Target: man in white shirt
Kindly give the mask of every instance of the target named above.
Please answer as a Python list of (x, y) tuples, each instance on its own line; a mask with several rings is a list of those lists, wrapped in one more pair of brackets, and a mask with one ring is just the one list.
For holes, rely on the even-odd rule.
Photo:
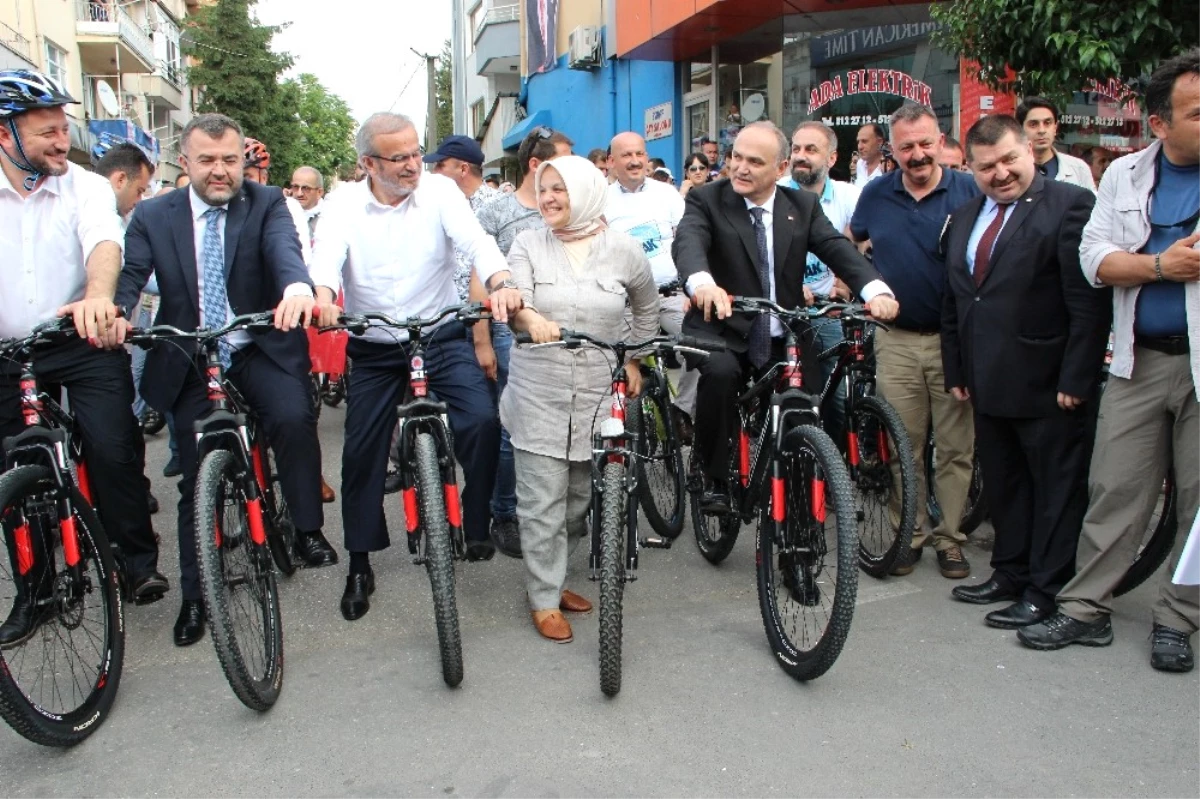
[[(648, 178), (649, 165), (644, 138), (633, 132), (622, 132), (611, 140), (608, 159), (609, 175), (615, 178), (609, 186), (605, 217), (610, 227), (628, 234), (640, 242), (649, 261), (655, 281), (664, 293), (660, 306), (660, 325), (666, 333), (677, 334), (681, 331), (683, 316), (690, 306), (685, 292), (678, 287), (679, 279), (671, 251), (676, 229), (684, 213), (684, 201), (678, 190), (669, 184)], [(683, 436), (688, 438), (695, 407), (698, 373), (689, 369), (682, 374), (674, 402), (676, 408), (684, 414), (681, 424)]]
[[(418, 133), (408, 116), (377, 112), (363, 123), (356, 137), (356, 151), (369, 176), (366, 181), (342, 188), (318, 229), (312, 272), (317, 289), (322, 324), (335, 319), (339, 311), (333, 304), (337, 286), (343, 286), (347, 313), (380, 312), (395, 318), (425, 317), (460, 301), (453, 280), (457, 249), (491, 291), (492, 312), (497, 321), (506, 322), (509, 310), (519, 307), (520, 299), (495, 241), (482, 230), (461, 190), (450, 180), (440, 175), (423, 175)], [(397, 421), (396, 402), (409, 377), (409, 353), (397, 341), (400, 331), (373, 330), (350, 339), (346, 352), (355, 364), (347, 403), (342, 481), (344, 531), (351, 569), (340, 607), (345, 619), (352, 621), (367, 614), (374, 583), (368, 553), (388, 548), (390, 540), (382, 506), (390, 433)], [(496, 551), (489, 539), (489, 502), (495, 478), (500, 432), (487, 380), (477, 363), (462, 324), (452, 319), (426, 334), (425, 369), (430, 389), (448, 406), (457, 459), (464, 469), (463, 524), (469, 560), (488, 560)]]
[(1068, 182), (1094, 192), (1096, 188), (1089, 165), (1080, 158), (1055, 150), (1054, 143), (1057, 137), (1059, 116), (1057, 108), (1054, 103), (1042, 97), (1028, 96), (1017, 107), (1015, 116), (1025, 131), (1031, 142), (1038, 171), (1047, 179)]
[(861, 127), (857, 133), (856, 142), (859, 159), (857, 163), (854, 184), (860, 189), (872, 180), (884, 174), (883, 167), (884, 145), (886, 137), (882, 126), (877, 123), (869, 123)]
[[(71, 313), (80, 337), (40, 349), (34, 362), (40, 380), (66, 386), (81, 433), (97, 509), (109, 536), (119, 548), (134, 600), (144, 602), (159, 599), (169, 586), (157, 569), (158, 553), (148, 507), (144, 478), (144, 447), (132, 409), (133, 395), (129, 356), (123, 349), (95, 349), (91, 343), (110, 341), (117, 313), (113, 298), (121, 262), (123, 231), (109, 182), (69, 162), (70, 129), (63, 105), (76, 102), (53, 80), (26, 70), (5, 70), (0, 75), (0, 250), (5, 256), (0, 262), (0, 338), (23, 337), (40, 324)], [(53, 603), (38, 602), (53, 592), (54, 568), (47, 540), (34, 535), (33, 565), (17, 583), (17, 596), (7, 620), (0, 627), (0, 645), (12, 646), (32, 636)], [(0, 363), (0, 440), (25, 429), (19, 399), (19, 363)]]
[(315, 238), (315, 231), (317, 223), (323, 210), (324, 200), (324, 179), (321, 173), (311, 166), (301, 166), (294, 170), (289, 187), (292, 198), (297, 201), (304, 213), (310, 241)]

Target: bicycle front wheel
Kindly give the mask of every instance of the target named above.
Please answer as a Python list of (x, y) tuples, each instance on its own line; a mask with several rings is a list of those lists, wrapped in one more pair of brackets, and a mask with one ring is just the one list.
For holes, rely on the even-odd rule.
[[(0, 519), (7, 551), (0, 555), (0, 608), (12, 607), (31, 596), (36, 596), (35, 621), (28, 635), (0, 647), (0, 715), (26, 739), (47, 746), (68, 747), (81, 742), (102, 725), (112, 706), (121, 680), (125, 639), (118, 577), (110, 546), (93, 509), (73, 487), (70, 495), (80, 558), (78, 579), (74, 578), (64, 559), (58, 510), (59, 488), (50, 469), (43, 466), (17, 466), (0, 477)], [(18, 538), (31, 544), (35, 554), (25, 576), (19, 570)]]
[(1122, 596), (1140, 585), (1157, 571), (1168, 558), (1173, 548), (1178, 528), (1176, 505), (1174, 472), (1170, 471), (1165, 479), (1160, 500), (1156, 501), (1156, 506), (1133, 561), (1128, 570), (1114, 590), (1114, 596)]
[(267, 447), (264, 466), (268, 489), (264, 497), (263, 509), (268, 521), (267, 534), (268, 546), (277, 569), (288, 578), (295, 573), (300, 562), (295, 553), (296, 528), (290, 514), (290, 509), (284, 497), (273, 450)]
[(689, 479), (688, 487), (694, 536), (702, 556), (709, 562), (715, 565), (721, 563), (732, 551), (740, 531), (741, 518), (733, 511), (720, 513), (707, 511), (700, 507), (704, 488), (703, 468), (697, 459), (696, 452), (693, 447), (688, 470)]
[(979, 526), (990, 514), (990, 509), (986, 499), (983, 494), (983, 478), (977, 451), (973, 459), (972, 476), (967, 498), (967, 504), (958, 530), (965, 535), (971, 535)]
[(417, 433), (415, 443), (419, 516), (425, 546), (424, 559), (432, 590), (435, 617), (444, 682), (453, 688), (461, 683), (464, 675), (461, 639), (455, 592), (452, 545), (445, 503), (445, 490), (440, 475), (436, 442), (429, 433)]
[(839, 655), (849, 631), (856, 597), (858, 541), (854, 498), (846, 468), (834, 443), (822, 430), (810, 425), (800, 425), (787, 433), (779, 458), (783, 461), (782, 477), (767, 481), (757, 538), (757, 583), (765, 634), (780, 666), (791, 676), (802, 681), (819, 677), (831, 667)]
[(664, 538), (674, 539), (682, 532), (684, 513), (684, 489), (685, 481), (682, 451), (676, 435), (675, 411), (670, 399), (669, 387), (659, 380), (658, 372), (648, 371), (642, 396), (629, 405), (628, 428), (637, 435), (637, 458), (639, 503), (651, 527)]
[(219, 448), (206, 455), (198, 471), (195, 498), (196, 543), (201, 584), (217, 657), (235, 695), (248, 707), (263, 712), (276, 702), (283, 682), (283, 644), (281, 615), (277, 587), (267, 547), (252, 540), (250, 514), (264, 509), (252, 510), (245, 492), (245, 477), (232, 452)]
[(867, 397), (858, 400), (848, 426), (850, 439), (849, 455), (853, 472), (852, 482), (860, 524), (859, 563), (863, 571), (874, 577), (886, 577), (900, 553), (911, 547), (917, 512), (916, 469), (911, 444), (902, 421), (892, 406), (878, 397)]
[(606, 696), (613, 697), (620, 691), (622, 674), (623, 593), (625, 582), (625, 527), (626, 515), (624, 479), (625, 466), (618, 461), (605, 464), (603, 475), (603, 492), (600, 498), (600, 517), (601, 539), (599, 608), (599, 656), (601, 689)]

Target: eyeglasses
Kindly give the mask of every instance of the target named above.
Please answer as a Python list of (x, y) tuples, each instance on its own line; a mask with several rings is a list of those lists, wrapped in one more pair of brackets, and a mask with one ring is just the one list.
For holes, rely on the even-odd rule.
[(707, 171), (707, 167), (701, 164), (697, 163), (688, 167), (687, 170), (689, 172), (698, 172)]
[(319, 187), (296, 184), (289, 184), (290, 191), (301, 193), (308, 192), (314, 192), (319, 190)]
[(392, 155), (387, 157), (377, 154), (368, 154), (367, 157), (373, 158), (395, 164), (400, 164), (414, 160), (420, 160), (424, 154), (423, 148), (409, 153)]

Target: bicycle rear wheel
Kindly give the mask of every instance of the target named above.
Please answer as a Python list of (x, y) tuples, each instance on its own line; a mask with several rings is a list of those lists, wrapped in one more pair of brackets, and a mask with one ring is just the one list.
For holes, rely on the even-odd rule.
[(438, 464), (437, 446), (432, 435), (418, 432), (415, 442), (418, 504), (425, 548), (424, 556), (426, 569), (431, 583), (443, 678), (446, 684), (452, 687), (458, 686), (462, 681), (464, 674), (460, 629), (456, 604), (452, 544), (446, 513), (445, 492)]
[(849, 478), (838, 450), (826, 433), (811, 425), (801, 425), (788, 432), (780, 456), (784, 465), (781, 487), (767, 480), (757, 539), (757, 582), (762, 616), (767, 638), (781, 668), (797, 680), (811, 680), (824, 674), (838, 658), (850, 628), (857, 591), (857, 565), (858, 545), (855, 505)]
[(703, 557), (714, 565), (723, 561), (731, 552), (736, 542), (741, 526), (741, 520), (735, 512), (719, 513), (704, 511), (700, 506), (704, 488), (703, 469), (693, 449), (689, 465), (688, 489), (694, 535), (699, 549)]
[(284, 497), (273, 450), (267, 447), (264, 465), (268, 489), (264, 496), (263, 510), (267, 521), (267, 542), (273, 561), (280, 572), (287, 577), (293, 576), (298, 567), (299, 563), (295, 555), (296, 530), (290, 514), (290, 510)]
[(676, 436), (675, 409), (671, 402), (668, 386), (659, 380), (658, 372), (646, 370), (642, 395), (628, 406), (627, 428), (637, 435), (637, 459), (639, 504), (652, 528), (666, 539), (674, 539), (682, 532), (684, 515), (684, 488), (685, 482), (682, 451)]
[(975, 531), (983, 521), (990, 517), (990, 509), (983, 492), (983, 476), (977, 452), (973, 459), (972, 477), (968, 492), (967, 503), (959, 529), (964, 535), (969, 535)]
[(202, 589), (217, 657), (235, 695), (248, 707), (263, 712), (276, 702), (283, 682), (283, 644), (281, 615), (277, 587), (267, 547), (255, 543), (251, 536), (250, 509), (244, 487), (244, 475), (232, 452), (219, 448), (206, 455), (198, 471), (195, 499), (196, 542)]
[(878, 397), (865, 397), (857, 401), (853, 416), (849, 421), (850, 451), (853, 473), (852, 483), (859, 521), (859, 564), (863, 571), (874, 577), (885, 577), (899, 554), (910, 547), (916, 521), (916, 470), (911, 445), (902, 421), (892, 406)]
[(613, 697), (620, 691), (622, 674), (623, 595), (625, 580), (625, 537), (626, 503), (624, 480), (625, 466), (619, 462), (608, 462), (603, 468), (603, 492), (600, 498), (601, 551), (600, 556), (599, 623), (599, 656), (601, 689), (606, 696)]
[(1114, 596), (1120, 596), (1131, 591), (1157, 572), (1170, 555), (1173, 548), (1178, 528), (1174, 476), (1173, 471), (1168, 473), (1164, 483), (1161, 500), (1161, 506), (1157, 504), (1134, 560), (1114, 591)]
[[(70, 489), (82, 577), (73, 581), (64, 559), (57, 507), (60, 491), (49, 467), (20, 465), (0, 476), (0, 517), (7, 550), (0, 554), (0, 608), (8, 609), (30, 587), (43, 596), (38, 603), (39, 620), (29, 637), (0, 648), (0, 715), (23, 737), (41, 745), (67, 747), (81, 742), (102, 725), (113, 704), (121, 680), (125, 639), (118, 577), (110, 546), (94, 511), (75, 488)], [(32, 568), (23, 578), (18, 570), (15, 543), (16, 531), (24, 526), (42, 562), (35, 557)]]

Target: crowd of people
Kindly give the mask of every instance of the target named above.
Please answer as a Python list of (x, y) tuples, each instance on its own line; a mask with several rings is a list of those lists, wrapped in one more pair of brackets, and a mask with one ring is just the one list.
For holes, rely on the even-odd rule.
[[(354, 140), (362, 180), (346, 181), (326, 196), (321, 172), (302, 165), (282, 190), (269, 185), (270, 152), (227, 116), (201, 113), (181, 132), (181, 180), (143, 202), (155, 165), (133, 144), (110, 147), (91, 173), (69, 162), (68, 95), (51, 78), (25, 71), (0, 71), (1, 243), (8, 253), (0, 337), (20, 336), (53, 316), (73, 315), (80, 339), (38, 352), (39, 377), (67, 389), (95, 480), (95, 507), (123, 557), (134, 599), (154, 602), (171, 587), (159, 568), (142, 430), (166, 422), (180, 494), (177, 510), (181, 606), (173, 641), (189, 646), (205, 634), (192, 516), (198, 456), (191, 426), (208, 405), (204, 379), (187, 347), (160, 347), (132, 358), (122, 345), (130, 326), (154, 320), (186, 329), (218, 326), (233, 315), (275, 309), (275, 331), (231, 334), (220, 352), (229, 377), (263, 422), (297, 532), (296, 555), (312, 568), (339, 564), (339, 550), (323, 537), (324, 506), (339, 494), (348, 574), (340, 611), (350, 622), (366, 616), (376, 584), (370, 556), (391, 545), (383, 496), (399, 487), (393, 468), (396, 407), (411, 368), (404, 339), (379, 329), (348, 337), (345, 430), (337, 490), (324, 479), (310, 372), (319, 339), (302, 328), (336, 323), (343, 312), (423, 317), (454, 303), (490, 300), (491, 324), (442, 323), (425, 340), (429, 387), (446, 406), (463, 477), (462, 522), (469, 563), (504, 555), (523, 558), (532, 623), (546, 640), (571, 641), (570, 613), (587, 613), (592, 603), (567, 587), (571, 554), (587, 530), (592, 424), (612, 378), (605, 354), (589, 349), (513, 347), (513, 330), (545, 344), (569, 327), (606, 340), (642, 340), (662, 330), (724, 340), (727, 351), (688, 359), (678, 381), (679, 439), (694, 448), (703, 471), (702, 509), (729, 508), (728, 449), (739, 389), (782, 357), (781, 323), (732, 314), (729, 295), (769, 296), (788, 308), (811, 304), (817, 295), (861, 301), (884, 326), (875, 334), (878, 388), (902, 419), (920, 464), (929, 438), (937, 448), (934, 482), (943, 517), (934, 525), (920, 502), (915, 535), (891, 573), (909, 575), (932, 545), (940, 574), (956, 581), (972, 575), (958, 527), (977, 455), (997, 537), (987, 580), (951, 591), (962, 603), (1005, 605), (984, 618), (1036, 650), (1110, 643), (1112, 592), (1135, 552), (1171, 468), (1181, 529), (1190, 529), (1200, 500), (1200, 235), (1200, 51), (1164, 61), (1145, 91), (1153, 144), (1117, 159), (1098, 147), (1077, 158), (1057, 148), (1058, 108), (1045, 98), (1025, 97), (1015, 116), (984, 116), (959, 143), (944, 136), (931, 109), (912, 104), (858, 130), (850, 183), (829, 176), (840, 157), (832, 129), (804, 121), (789, 135), (768, 121), (744, 125), (726, 154), (707, 138), (683, 162), (679, 182), (636, 132), (623, 132), (582, 158), (567, 135), (542, 126), (518, 146), (516, 184), (483, 175), (484, 152), (472, 137), (450, 136), (426, 154), (411, 119), (389, 111), (365, 119)], [(1154, 608), (1151, 664), (1169, 672), (1193, 668), (1190, 638), (1200, 625), (1197, 587), (1176, 584), (1166, 575)], [(13, 645), (34, 633), (48, 583), (25, 582), (0, 632), (0, 646)], [(832, 367), (815, 356), (838, 342), (837, 324), (808, 330), (803, 355), (806, 384), (819, 385)], [(22, 427), (13, 364), (0, 364), (0, 435)], [(638, 359), (625, 364), (630, 396), (641, 389)], [(1112, 356), (1106, 390), (1099, 392), (1110, 333)], [(147, 311), (133, 320), (119, 317), (120, 307)]]

